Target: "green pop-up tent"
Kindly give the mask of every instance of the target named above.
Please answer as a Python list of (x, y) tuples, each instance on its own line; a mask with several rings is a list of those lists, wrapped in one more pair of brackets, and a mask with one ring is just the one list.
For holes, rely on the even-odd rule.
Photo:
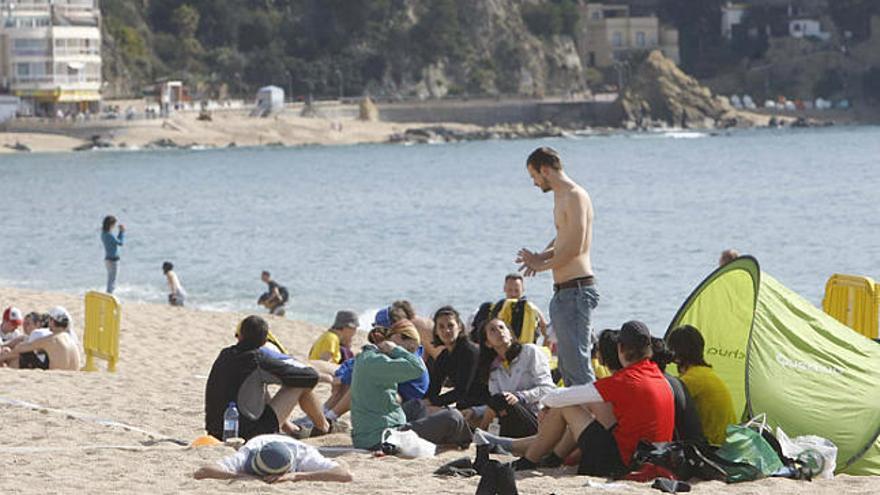
[(756, 258), (744, 256), (717, 269), (693, 291), (676, 315), (666, 334), (681, 324), (691, 324), (700, 330), (706, 342), (705, 353), (706, 359), (730, 389), (735, 407), (749, 417), (766, 412), (769, 424), (781, 427), (789, 436), (816, 435), (832, 440), (838, 447), (837, 471), (856, 475), (880, 475), (880, 345), (845, 326), (761, 271)]

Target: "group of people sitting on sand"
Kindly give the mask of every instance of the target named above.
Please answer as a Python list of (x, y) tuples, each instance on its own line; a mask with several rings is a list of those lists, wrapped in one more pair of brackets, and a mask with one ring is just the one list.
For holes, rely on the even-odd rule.
[[(536, 321), (523, 325), (520, 312), (504, 309), (517, 301), (503, 300), (487, 311), (478, 311), (469, 327), (453, 306), (440, 307), (430, 319), (416, 315), (408, 301), (396, 301), (376, 314), (365, 345), (356, 356), (350, 344), (360, 322), (353, 311), (339, 311), (331, 327), (317, 339), (306, 360), (297, 360), (269, 344), (268, 322), (255, 315), (243, 320), (236, 334), (238, 342), (222, 351), (213, 365), (206, 387), (205, 418), (207, 433), (222, 439), (224, 410), (234, 401), (240, 413), (239, 435), (247, 441), (242, 452), (195, 472), (197, 478), (260, 477), (267, 481), (308, 479), (334, 481), (350, 481), (350, 472), (297, 439), (336, 431), (336, 422), (346, 413), (350, 414), (352, 447), (374, 451), (395, 452), (384, 440), (386, 430), (409, 430), (437, 445), (465, 448), (472, 443), (519, 457), (512, 465), (517, 470), (577, 465), (579, 475), (614, 476), (627, 472), (638, 441), (661, 442), (674, 439), (721, 444), (728, 424), (737, 422), (729, 390), (703, 358), (705, 344), (699, 330), (688, 325), (674, 329), (666, 340), (654, 338), (645, 324), (634, 320), (601, 332), (593, 344), (596, 381), (562, 388), (552, 369), (554, 358), (550, 349), (536, 344), (539, 312), (529, 313)], [(322, 406), (312, 390), (321, 381), (331, 386), (331, 396)], [(308, 417), (308, 422), (289, 420), (297, 404)], [(664, 372), (669, 363), (677, 364), (678, 377)], [(274, 397), (267, 394), (269, 384), (281, 385)]]
[(17, 307), (7, 307), (3, 313), (2, 324), (0, 324), (0, 367), (28, 369), (79, 370), (82, 363), (81, 346), (74, 330), (70, 314), (62, 307), (54, 307), (47, 313), (32, 312), (22, 316), (22, 312)]

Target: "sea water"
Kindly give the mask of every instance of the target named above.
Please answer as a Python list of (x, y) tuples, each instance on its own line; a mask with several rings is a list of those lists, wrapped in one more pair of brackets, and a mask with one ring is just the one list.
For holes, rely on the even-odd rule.
[[(560, 150), (567, 172), (590, 193), (596, 211), (592, 253), (601, 300), (593, 315), (595, 328), (616, 327), (628, 319), (641, 319), (660, 335), (692, 289), (716, 267), (720, 252), (727, 247), (755, 255), (764, 270), (819, 306), (827, 277), (835, 272), (880, 276), (880, 127), (849, 127), (814, 130), (759, 130), (724, 133), (654, 133), (414, 146), (393, 145), (0, 155), (0, 286), (80, 293), (104, 287), (106, 275), (99, 236), (102, 217), (113, 213), (128, 228), (120, 262), (117, 296), (124, 301), (166, 302), (167, 291), (161, 265), (170, 260), (188, 294), (187, 305), (206, 309), (260, 312), (255, 300), (266, 289), (259, 272), (267, 270), (291, 291), (288, 317), (329, 326), (337, 309), (351, 308), (365, 315), (399, 298), (410, 299), (423, 314), (449, 303), (469, 314), (483, 301), (501, 298), (504, 275), (517, 269), (514, 260), (518, 248), (540, 249), (553, 237), (553, 197), (535, 188), (525, 169), (525, 158), (536, 146), (549, 145)], [(549, 272), (526, 281), (526, 294), (546, 312), (552, 292)]]

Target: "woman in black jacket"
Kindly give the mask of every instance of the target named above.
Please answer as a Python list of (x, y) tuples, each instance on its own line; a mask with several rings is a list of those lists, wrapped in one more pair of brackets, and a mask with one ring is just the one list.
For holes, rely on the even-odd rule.
[[(431, 371), (429, 388), (425, 400), (429, 406), (442, 407), (454, 404), (459, 409), (486, 403), (481, 390), (486, 387), (476, 379), (477, 367), (479, 355), (479, 347), (468, 339), (459, 313), (450, 306), (443, 306), (434, 314), (433, 344), (444, 348), (436, 360)], [(440, 391), (448, 378), (453, 388), (444, 393)]]

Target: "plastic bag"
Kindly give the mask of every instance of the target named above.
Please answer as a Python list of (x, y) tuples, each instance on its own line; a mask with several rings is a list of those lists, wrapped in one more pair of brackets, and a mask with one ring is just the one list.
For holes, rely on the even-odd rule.
[(730, 462), (747, 464), (755, 469), (732, 474), (727, 482), (749, 481), (774, 474), (784, 466), (779, 456), (768, 442), (762, 436), (761, 432), (766, 426), (766, 419), (764, 415), (759, 415), (743, 425), (728, 425), (726, 432), (727, 434), (724, 444), (716, 452), (717, 456)]
[(412, 458), (427, 457), (433, 457), (436, 452), (436, 445), (420, 437), (413, 430), (402, 431), (390, 428), (386, 428), (383, 432), (381, 442), (391, 444), (397, 447), (398, 454), (402, 457)]
[(777, 426), (776, 435), (785, 456), (795, 459), (806, 468), (810, 470), (813, 477), (825, 479), (833, 479), (836, 463), (836, 459), (838, 450), (835, 444), (829, 440), (818, 436), (811, 435), (789, 438), (781, 428)]

